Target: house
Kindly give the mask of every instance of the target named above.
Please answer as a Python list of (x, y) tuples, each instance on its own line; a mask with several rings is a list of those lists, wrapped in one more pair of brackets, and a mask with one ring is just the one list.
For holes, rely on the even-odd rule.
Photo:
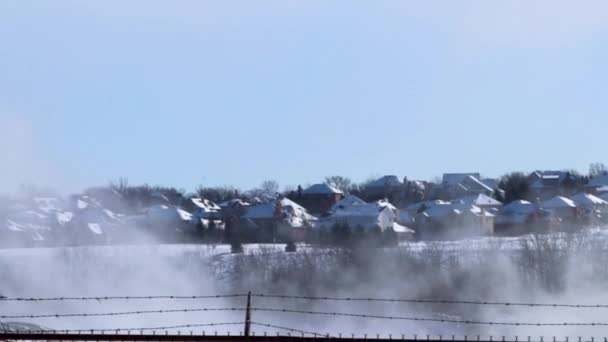
[(466, 196), (478, 194), (484, 194), (491, 197), (494, 193), (494, 189), (482, 182), (481, 177), (479, 173), (447, 173), (443, 175), (443, 179), (440, 188), (439, 196), (444, 199), (453, 199)]
[(401, 180), (398, 176), (392, 175), (387, 175), (382, 177), (367, 184), (365, 188), (365, 192), (370, 199), (374, 199), (389, 198), (394, 200), (400, 198), (404, 190), (404, 181), (407, 182), (407, 179)]
[(423, 211), (418, 213), (414, 218), (417, 237), (421, 239), (444, 240), (458, 239), (475, 236), (491, 235), (494, 231), (494, 214), (473, 205), (469, 205), (458, 203), (441, 203), (434, 205)]
[(595, 224), (605, 222), (608, 215), (608, 202), (594, 195), (587, 193), (582, 192), (575, 195), (570, 198), (578, 208), (578, 214), (579, 218), (583, 220), (587, 224)]
[(391, 229), (403, 238), (413, 237), (414, 231), (402, 225), (397, 222), (396, 208), (390, 202), (384, 201), (380, 201), (373, 203), (367, 203), (359, 199), (355, 196), (347, 196), (333, 207), (331, 212), (320, 219), (318, 223), (318, 229), (327, 231), (338, 224), (346, 224), (354, 231), (361, 230), (365, 232), (370, 232), (378, 228), (383, 232)]
[(469, 205), (473, 205), (486, 210), (492, 211), (500, 209), (503, 205), (503, 203), (485, 194), (477, 194), (475, 195), (471, 195), (452, 201), (452, 203), (459, 203)]
[(145, 215), (147, 222), (150, 226), (162, 227), (163, 229), (177, 231), (183, 231), (194, 228), (193, 219), (192, 214), (182, 209), (172, 206), (163, 204), (159, 204), (150, 207), (145, 210)]
[(425, 211), (431, 207), (437, 205), (448, 204), (450, 203), (445, 201), (439, 200), (429, 200), (427, 201), (422, 201), (411, 204), (398, 212), (398, 222), (407, 226), (414, 226), (416, 221), (416, 215), (420, 213)]
[(602, 175), (590, 179), (588, 183), (585, 186), (585, 191), (592, 194), (597, 195), (599, 195), (608, 194), (608, 175)]
[(302, 191), (297, 200), (304, 207), (312, 214), (321, 214), (328, 211), (344, 197), (344, 193), (340, 190), (326, 183), (318, 183), (320, 184), (315, 184)]
[(215, 228), (224, 229), (223, 220), (223, 211), (221, 207), (215, 203), (207, 199), (199, 198), (192, 198), (191, 200), (194, 205), (196, 209), (192, 213), (193, 220), (202, 228), (208, 229), (212, 224)]
[(576, 179), (569, 171), (558, 171), (550, 170), (548, 171), (536, 171), (530, 174), (528, 181), (531, 198), (538, 198), (541, 200), (545, 200), (550, 199), (556, 196), (569, 195), (576, 184)]
[(307, 237), (309, 230), (316, 222), (317, 218), (309, 214), (307, 210), (302, 206), (286, 198), (280, 198), (271, 202), (255, 205), (248, 206), (243, 217), (246, 221), (251, 222), (258, 231), (258, 235), (261, 239), (273, 241), (277, 239), (291, 241), (305, 241)]
[(516, 200), (501, 208), (495, 219), (495, 233), (499, 235), (519, 235), (535, 231), (544, 231), (546, 228), (546, 223), (544, 219), (547, 214), (536, 205), (528, 201), (522, 200)]
[(578, 214), (577, 206), (574, 201), (566, 197), (560, 196), (556, 196), (542, 203), (541, 207), (545, 210), (551, 213), (552, 224), (556, 226), (562, 223), (571, 223), (577, 220)]

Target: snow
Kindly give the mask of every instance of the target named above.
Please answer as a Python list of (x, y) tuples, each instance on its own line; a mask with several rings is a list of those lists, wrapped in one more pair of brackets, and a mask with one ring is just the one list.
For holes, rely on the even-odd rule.
[(385, 200), (380, 200), (376, 202), (376, 205), (381, 208), (385, 208), (385, 207), (396, 212), (397, 210), (397, 208), (392, 204), (389, 201)]
[(463, 182), (466, 186), (468, 182), (474, 185), (478, 188), (482, 189), (486, 191), (491, 192), (493, 191), (493, 189), (489, 187), (474, 176), (471, 175), (467, 177), (463, 180)]
[(176, 223), (179, 221), (186, 221), (188, 222), (192, 220), (192, 215), (185, 210), (170, 206), (164, 205), (156, 205), (148, 208), (147, 213), (147, 218), (157, 223)]
[(575, 204), (575, 205), (583, 207), (588, 206), (604, 205), (608, 205), (608, 202), (598, 197), (591, 194), (585, 193), (579, 193), (571, 198), (571, 199)]
[(15, 222), (11, 220), (7, 220), (7, 222), (6, 227), (10, 230), (16, 232), (21, 232), (24, 230), (20, 225)]
[(47, 214), (52, 212), (59, 211), (59, 199), (52, 197), (35, 197), (33, 200), (38, 208), (39, 209)]
[(398, 233), (405, 234), (414, 234), (415, 232), (415, 231), (411, 229), (394, 222), (393, 225), (393, 230)]
[(463, 182), (466, 178), (472, 176), (475, 178), (480, 178), (480, 174), (478, 173), (447, 173), (443, 175), (442, 183), (448, 185), (456, 185)]
[(336, 188), (325, 183), (321, 183), (319, 184), (315, 184), (308, 188), (303, 191), (304, 194), (343, 194), (343, 192)]
[(248, 206), (251, 204), (247, 202), (242, 200), (243, 199), (233, 199), (219, 204), (220, 207), (223, 208), (237, 206), (241, 206), (243, 207)]
[(568, 198), (561, 196), (557, 196), (553, 198), (544, 202), (543, 203), (543, 208), (547, 209), (566, 208), (570, 207), (571, 208), (575, 208), (576, 206), (575, 202), (572, 200)]
[(89, 205), (88, 203), (80, 199), (78, 199), (77, 202), (77, 208), (80, 209), (87, 209), (85, 208), (89, 207)]
[(425, 211), (424, 213), (429, 217), (434, 218), (441, 218), (454, 214), (458, 215), (462, 213), (461, 210), (457, 209), (453, 204), (448, 203), (446, 204), (439, 204), (432, 206), (426, 210)]
[(193, 198), (192, 201), (197, 207), (206, 211), (218, 211), (222, 208), (215, 203), (207, 199), (197, 198)]
[(103, 234), (103, 232), (100, 225), (96, 223), (88, 223), (88, 227), (94, 234), (101, 235)]
[(445, 201), (439, 200), (427, 200), (429, 201), (418, 202), (410, 205), (405, 209), (412, 211), (418, 211), (423, 206), (427, 208), (438, 205), (450, 204), (451, 203)]
[[(269, 220), (277, 218), (277, 213), (281, 219), (292, 227), (297, 228), (306, 226), (306, 222), (311, 223), (317, 219), (308, 213), (305, 208), (294, 202), (286, 198), (282, 198), (271, 203), (256, 205), (247, 207), (245, 218), (253, 221), (258, 220)], [(276, 212), (280, 209), (280, 214)]]
[(536, 206), (530, 202), (523, 200), (515, 200), (502, 208), (501, 213), (504, 214), (518, 213), (523, 214), (530, 214), (536, 211)]
[(357, 205), (366, 205), (367, 203), (358, 197), (354, 195), (347, 195), (333, 206), (332, 207), (330, 211), (335, 211), (337, 208), (342, 207), (347, 207)]
[(71, 222), (74, 217), (74, 214), (71, 212), (57, 212), (56, 214), (56, 218), (59, 224), (64, 225), (70, 222)]
[(503, 203), (491, 197), (484, 194), (478, 194), (480, 195), (475, 195), (464, 197), (460, 199), (453, 201), (455, 203), (460, 202), (466, 204), (480, 206), (501, 206), (502, 204)]

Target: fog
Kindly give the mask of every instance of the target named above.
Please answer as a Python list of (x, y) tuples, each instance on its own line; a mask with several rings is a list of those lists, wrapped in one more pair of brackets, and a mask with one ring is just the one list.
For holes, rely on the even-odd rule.
[[(396, 248), (359, 249), (324, 248), (300, 245), (297, 253), (284, 253), (282, 245), (247, 245), (244, 254), (230, 254), (228, 246), (191, 245), (108, 246), (20, 249), (0, 250), (1, 294), (7, 297), (154, 296), (188, 296), (254, 293), (320, 297), (387, 298), (524, 303), (607, 304), (608, 256), (606, 252), (606, 240), (601, 230), (587, 233), (528, 236), (521, 239), (479, 239), (458, 242), (408, 243)], [(606, 335), (606, 326), (509, 326), (420, 321), (261, 311), (256, 309), (277, 309), (445, 320), (520, 323), (602, 323), (607, 308), (528, 307), (523, 306), (291, 299), (254, 297), (252, 301), (252, 321), (324, 334), (402, 336), (435, 336), (468, 335), (569, 337)], [(245, 308), (246, 298), (237, 297), (221, 299), (183, 299), (34, 302), (0, 302), (3, 316), (75, 313), (104, 313), (129, 311), (216, 308)], [(101, 317), (78, 317), (5, 320), (33, 323), (52, 329), (105, 329), (162, 327), (178, 325), (237, 322), (244, 321), (244, 311), (147, 314)], [(233, 333), (242, 332), (243, 325), (183, 328), (182, 332)], [(255, 333), (275, 333), (277, 329), (253, 325)]]

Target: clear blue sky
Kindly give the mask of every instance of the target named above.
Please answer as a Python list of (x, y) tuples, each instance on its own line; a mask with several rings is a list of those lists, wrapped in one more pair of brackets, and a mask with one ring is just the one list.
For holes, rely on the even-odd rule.
[(18, 1), (0, 1), (0, 151), (3, 157), (0, 186), (7, 190), (21, 182), (56, 185), (72, 191), (125, 176), (133, 183), (167, 184), (191, 190), (197, 185), (229, 184), (246, 188), (274, 178), (285, 186), (317, 182), (327, 175), (342, 174), (361, 182), (373, 174), (393, 174), (426, 180), (445, 172), (476, 171), (495, 177), (509, 170), (576, 168), (584, 172), (591, 161), (606, 161), (608, 114), (608, 2), (603, 0), (574, 2), (560, 0), (458, 1), (330, 1), (326, 0), (222, 1), (109, 1)]

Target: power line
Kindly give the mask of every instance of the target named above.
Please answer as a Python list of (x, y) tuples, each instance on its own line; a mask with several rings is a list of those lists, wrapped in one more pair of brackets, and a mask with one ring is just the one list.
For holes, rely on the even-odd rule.
[(299, 333), (305, 335), (310, 335), (320, 337), (325, 337), (328, 335), (320, 334), (315, 332), (311, 332), (292, 328), (274, 325), (270, 324), (262, 323), (252, 322), (253, 325), (259, 326), (276, 329), (282, 330)]
[(181, 313), (203, 312), (226, 311), (244, 311), (244, 308), (196, 308), (192, 309), (182, 309), (160, 310), (148, 310), (132, 311), (116, 312), (94, 313), (72, 313), (62, 314), (58, 313), (54, 314), (26, 315), (4, 315), (0, 316), (0, 319), (22, 319), (53, 318), (78, 317), (91, 317), (114, 316), (142, 315), (145, 314), (158, 314)]
[(314, 315), (351, 317), (375, 319), (398, 320), (424, 322), (450, 323), (455, 324), (503, 326), (535, 326), (539, 327), (544, 326), (608, 326), (608, 323), (601, 322), (597, 323), (583, 323), (569, 322), (559, 323), (513, 322), (486, 321), (466, 320), (431, 318), (415, 317), (393, 316), (372, 315), (364, 314), (333, 312), (309, 311), (285, 309), (263, 308), (252, 308), (251, 311), (268, 312), (288, 313)]
[(540, 307), (565, 308), (608, 308), (608, 304), (573, 304), (551, 303), (537, 303), (515, 302), (485, 301), (473, 301), (443, 300), (421, 299), (384, 298), (366, 298), (344, 297), (324, 297), (302, 296), (276, 295), (268, 294), (253, 294), (254, 297), (261, 298), (279, 299), (286, 300), (290, 299), (316, 301), (331, 301), (370, 302), (407, 303), (430, 304), (452, 304), (475, 305), (509, 306)]
[(238, 298), (248, 296), (245, 294), (228, 294), (224, 295), (206, 295), (184, 296), (104, 296), (82, 297), (0, 297), (0, 301), (29, 302), (61, 301), (99, 301), (122, 300), (186, 300), (209, 299)]

